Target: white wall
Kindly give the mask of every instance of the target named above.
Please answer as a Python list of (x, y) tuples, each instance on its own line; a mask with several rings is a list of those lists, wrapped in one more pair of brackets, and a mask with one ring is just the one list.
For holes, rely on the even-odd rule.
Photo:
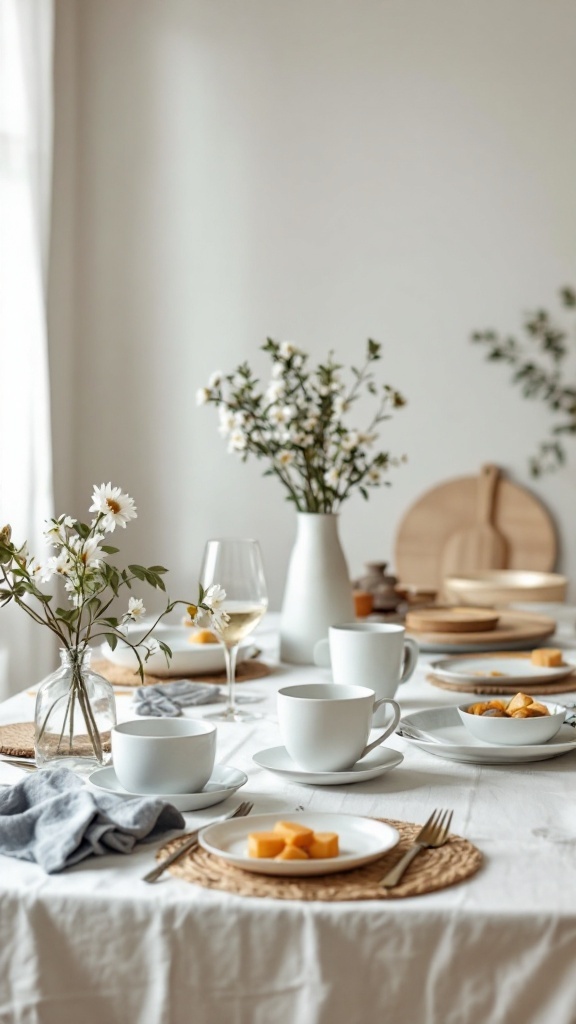
[(368, 335), (384, 342), (382, 377), (406, 392), (410, 403), (383, 432), (383, 444), (410, 459), (367, 504), (355, 498), (342, 511), (341, 532), (353, 575), (367, 558), (390, 557), (400, 515), (423, 490), (445, 478), (475, 472), (483, 461), (497, 461), (516, 481), (534, 488), (557, 517), (562, 542), (561, 565), (576, 580), (574, 448), (570, 468), (534, 486), (528, 475), (527, 457), (550, 425), (545, 409), (528, 403), (468, 340), (471, 330), (488, 326), (514, 331), (524, 310), (553, 303), (558, 286), (576, 280), (576, 136), (572, 119), (576, 83), (576, 21), (573, 0), (434, 0), (59, 0), (55, 219), (52, 270), (52, 342), (58, 369), (53, 378), (58, 497), (61, 509), (84, 513), (92, 483), (113, 480), (134, 495), (141, 517), (121, 540), (126, 556), (170, 566), (173, 596), (192, 593), (204, 540), (214, 534), (256, 535), (262, 542), (273, 603), (278, 605), (295, 524), (278, 483), (261, 477), (261, 464), (242, 464), (226, 453), (212, 408), (195, 408), (194, 395), (213, 369), (230, 370), (246, 357), (264, 372), (267, 363), (258, 349), (267, 336), (293, 339), (320, 360), (331, 347), (344, 362), (358, 361)]

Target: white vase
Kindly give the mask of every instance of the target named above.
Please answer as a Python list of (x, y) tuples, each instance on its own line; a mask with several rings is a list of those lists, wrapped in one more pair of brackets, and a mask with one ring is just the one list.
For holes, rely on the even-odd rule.
[(331, 514), (297, 513), (297, 536), (290, 560), (282, 610), (280, 630), (280, 659), (285, 662), (300, 664), (313, 664), (313, 648), (318, 640), (327, 636), (329, 625), (355, 620), (352, 589), (346, 562), (338, 534), (338, 516)]

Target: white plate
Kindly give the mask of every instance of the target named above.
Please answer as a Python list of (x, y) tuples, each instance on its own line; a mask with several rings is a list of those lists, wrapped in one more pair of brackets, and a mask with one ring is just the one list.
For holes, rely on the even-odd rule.
[(532, 663), (529, 656), (525, 657), (520, 656), (506, 657), (487, 654), (475, 656), (443, 659), (429, 663), (431, 671), (442, 680), (450, 682), (479, 684), (483, 681), (493, 684), (503, 683), (536, 684), (560, 679), (570, 674), (576, 666), (568, 661), (563, 666), (550, 668), (537, 666)]
[[(469, 654), (481, 652), (487, 647), (486, 637), (493, 635), (486, 632), (478, 634), (479, 642), (457, 643), (449, 643), (435, 642), (430, 639), (431, 633), (424, 639), (414, 632), (414, 636), (422, 653), (451, 654)], [(537, 633), (528, 638), (524, 637), (518, 639), (498, 640), (496, 634), (490, 640), (489, 646), (492, 651), (516, 651), (531, 650), (544, 644), (551, 636), (551, 630), (546, 630), (541, 633)], [(452, 634), (456, 637), (459, 634)]]
[[(183, 626), (171, 626), (159, 624), (150, 637), (164, 642), (172, 649), (172, 658), (168, 664), (162, 651), (152, 654), (145, 664), (145, 672), (162, 677), (199, 675), (207, 673), (214, 673), (225, 670), (225, 664), (222, 644), (191, 644), (188, 639), (194, 631)], [(127, 644), (120, 642), (113, 651), (106, 642), (102, 645), (101, 653), (104, 658), (116, 665), (137, 671), (138, 667), (137, 657)], [(245, 641), (238, 646), (238, 663), (244, 660), (254, 648), (252, 641)], [(145, 628), (140, 626), (128, 630), (128, 636), (132, 642), (137, 643), (147, 633)]]
[(260, 751), (253, 756), (253, 761), (259, 766), (292, 782), (301, 784), (319, 786), (342, 785), (367, 781), (380, 775), (398, 766), (403, 760), (403, 755), (395, 750), (383, 747), (377, 747), (349, 770), (338, 772), (309, 772), (298, 767), (292, 760), (283, 745)]
[[(576, 750), (576, 729), (564, 724), (554, 738), (543, 744), (515, 746), (484, 743), (471, 735), (462, 724), (456, 706), (430, 709), (403, 716), (398, 728), (406, 741), (431, 754), (450, 760), (478, 764), (504, 764), (523, 763), (549, 759)], [(417, 729), (423, 738), (417, 738), (404, 732), (403, 727)]]
[(252, 832), (272, 830), (275, 823), (282, 818), (281, 813), (252, 815), (248, 818), (233, 819), (207, 826), (200, 832), (199, 843), (208, 851), (235, 866), (259, 874), (286, 876), (307, 876), (329, 874), (352, 869), (375, 860), (394, 847), (399, 841), (399, 833), (389, 825), (371, 818), (341, 814), (319, 813), (292, 813), (284, 817), (320, 832), (335, 832), (339, 835), (340, 855), (336, 858), (296, 861), (278, 861), (273, 858), (251, 858), (247, 856), (248, 834)]
[(182, 812), (198, 810), (211, 806), (224, 801), (247, 782), (247, 774), (233, 767), (222, 765), (215, 765), (212, 775), (203, 790), (197, 793), (181, 794), (139, 794), (131, 793), (123, 788), (118, 781), (113, 766), (101, 768), (91, 773), (88, 779), (89, 784), (98, 790), (132, 799), (137, 798), (149, 797), (162, 800), (172, 805)]

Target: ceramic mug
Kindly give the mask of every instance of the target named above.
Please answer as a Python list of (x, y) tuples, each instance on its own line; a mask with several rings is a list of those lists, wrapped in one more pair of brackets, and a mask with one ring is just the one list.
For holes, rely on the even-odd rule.
[[(289, 685), (279, 690), (277, 700), (278, 717), (283, 743), (292, 760), (302, 769), (314, 772), (336, 772), (348, 769), (386, 739), (395, 729), (400, 718), (400, 706), (388, 697), (376, 701), (373, 690), (363, 686), (346, 686), (330, 683)], [(393, 719), (372, 743), (368, 741), (374, 713), (385, 704), (393, 708)]]
[(363, 685), (373, 690), (377, 698), (394, 698), (399, 685), (411, 677), (416, 667), (419, 650), (416, 641), (405, 635), (405, 629), (402, 625), (390, 623), (346, 623), (329, 627), (329, 638), (318, 641), (314, 649), (314, 662), (321, 667), (331, 667), (334, 683), (341, 685)]
[(200, 792), (208, 781), (213, 771), (216, 751), (216, 725), (204, 720), (179, 718), (175, 719), (150, 717), (117, 724), (112, 730), (111, 737), (113, 766), (120, 785), (129, 792), (140, 794), (171, 794)]

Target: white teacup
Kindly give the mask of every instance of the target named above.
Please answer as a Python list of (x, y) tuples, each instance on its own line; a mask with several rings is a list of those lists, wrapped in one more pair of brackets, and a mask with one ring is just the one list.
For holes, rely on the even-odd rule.
[(152, 717), (125, 722), (117, 725), (112, 729), (111, 738), (113, 764), (117, 778), (123, 788), (133, 793), (150, 794), (162, 794), (195, 793), (201, 791), (208, 781), (213, 771), (216, 751), (216, 725), (205, 720), (157, 718)]
[(405, 629), (402, 625), (389, 623), (346, 623), (329, 626), (329, 638), (318, 641), (314, 649), (314, 661), (318, 666), (331, 667), (334, 683), (341, 685), (363, 685), (373, 690), (377, 698), (394, 698), (399, 685), (407, 681), (412, 675), (416, 666), (419, 650), (416, 641), (405, 635)]
[[(345, 686), (329, 683), (288, 685), (279, 690), (277, 707), (280, 729), (284, 745), (293, 761), (302, 769), (317, 772), (336, 772), (348, 769), (386, 739), (395, 729), (400, 718), (400, 706), (393, 700), (386, 698), (376, 701), (373, 691), (363, 686)], [(368, 743), (374, 712), (385, 703), (393, 708), (393, 721), (372, 742)]]

